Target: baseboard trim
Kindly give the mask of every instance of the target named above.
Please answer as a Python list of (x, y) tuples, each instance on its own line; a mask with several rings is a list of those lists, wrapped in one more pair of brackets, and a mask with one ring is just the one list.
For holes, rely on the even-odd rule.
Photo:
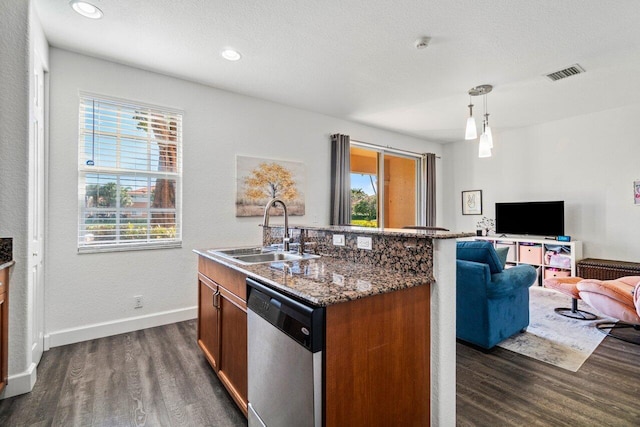
[(37, 377), (37, 365), (33, 362), (27, 370), (17, 374), (11, 375), (8, 378), (7, 386), (0, 395), (0, 399), (4, 399), (12, 397), (31, 392), (35, 384)]
[(83, 326), (51, 332), (45, 336), (45, 348), (48, 349), (54, 347), (120, 334), (139, 330), (193, 319), (197, 317), (197, 306), (187, 308), (168, 311), (113, 321)]

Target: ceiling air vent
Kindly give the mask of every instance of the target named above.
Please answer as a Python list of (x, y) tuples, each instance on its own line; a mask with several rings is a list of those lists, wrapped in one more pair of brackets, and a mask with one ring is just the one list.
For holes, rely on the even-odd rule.
[(584, 68), (577, 64), (574, 64), (570, 66), (560, 70), (550, 73), (546, 74), (547, 78), (552, 81), (556, 81), (576, 75), (585, 72)]

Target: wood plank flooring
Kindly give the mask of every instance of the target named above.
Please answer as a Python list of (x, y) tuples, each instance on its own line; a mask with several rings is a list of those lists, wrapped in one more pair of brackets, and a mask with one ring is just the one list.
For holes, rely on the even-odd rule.
[[(0, 426), (246, 426), (246, 419), (236, 407), (197, 347), (195, 321), (188, 321), (55, 348), (46, 352), (38, 368), (38, 381), (31, 393), (0, 401)], [(640, 347), (607, 337), (576, 374), (500, 348), (487, 354), (462, 344), (457, 344), (457, 426), (609, 426), (620, 427), (640, 425)]]
[(457, 426), (564, 426), (579, 427), (602, 426), (623, 427), (640, 426), (640, 346), (607, 337), (576, 373), (572, 372), (496, 347), (488, 355), (461, 343), (457, 343)]
[(204, 358), (196, 343), (196, 324), (193, 320), (55, 348), (45, 352), (38, 369), (38, 379), (32, 393), (0, 401), (0, 426), (224, 426), (246, 426), (246, 419), (233, 402)]

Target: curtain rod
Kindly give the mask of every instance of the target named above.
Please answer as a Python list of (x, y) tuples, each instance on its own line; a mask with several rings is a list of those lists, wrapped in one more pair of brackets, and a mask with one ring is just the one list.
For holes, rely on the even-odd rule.
[[(354, 142), (384, 149), (392, 150), (401, 153), (407, 153), (421, 156), (425, 154), (427, 153), (423, 153), (415, 152), (407, 150), (399, 149), (389, 146), (384, 146), (367, 142), (357, 140), (353, 139), (350, 139), (351, 142)], [(442, 158), (440, 156), (436, 156), (437, 160), (438, 159)]]

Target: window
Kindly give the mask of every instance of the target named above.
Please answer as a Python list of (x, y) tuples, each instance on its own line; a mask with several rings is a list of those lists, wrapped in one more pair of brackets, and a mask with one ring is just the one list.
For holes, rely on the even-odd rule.
[(131, 102), (81, 94), (79, 113), (79, 212), (78, 251), (83, 252), (116, 250), (161, 248), (181, 245), (182, 113), (162, 108)]
[(393, 151), (371, 145), (352, 142), (350, 151), (351, 179), (351, 224), (360, 226), (394, 228), (399, 228), (412, 225), (421, 225), (422, 212), (422, 189), (421, 180), (423, 163), (422, 156), (398, 150)]

